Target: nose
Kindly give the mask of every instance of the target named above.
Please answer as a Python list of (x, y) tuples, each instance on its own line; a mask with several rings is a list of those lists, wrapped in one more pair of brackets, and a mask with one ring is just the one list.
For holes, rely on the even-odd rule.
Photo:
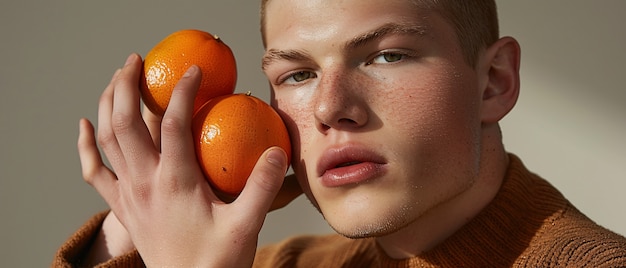
[(369, 111), (362, 86), (365, 86), (356, 79), (346, 74), (336, 72), (333, 74), (327, 75), (323, 75), (315, 92), (315, 108), (314, 113), (318, 130), (325, 133), (330, 129), (345, 130), (354, 130), (362, 127), (367, 124)]

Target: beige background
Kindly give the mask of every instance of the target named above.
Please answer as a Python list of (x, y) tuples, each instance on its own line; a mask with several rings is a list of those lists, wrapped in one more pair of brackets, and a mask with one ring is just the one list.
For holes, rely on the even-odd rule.
[[(234, 1), (32, 1), (3, 1), (0, 5), (0, 257), (3, 267), (46, 267), (60, 244), (94, 213), (107, 208), (96, 192), (82, 181), (75, 145), (78, 119), (83, 116), (96, 121), (97, 99), (113, 72), (131, 51), (144, 54), (166, 34), (184, 28), (199, 28), (218, 34), (233, 48), (239, 64), (238, 92), (250, 90), (267, 100), (269, 90), (258, 65), (262, 50), (258, 30), (257, 1)], [(522, 91), (518, 106), (503, 123), (507, 148), (521, 156), (529, 167), (554, 183), (584, 212), (601, 224), (626, 235), (625, 194), (626, 180), (626, 119), (626, 92), (623, 87), (626, 40), (624, 32), (626, 1), (535, 0), (531, 1), (499, 1), (503, 34), (517, 36), (523, 47), (522, 76)], [(305, 199), (301, 198), (287, 209), (270, 214), (260, 238), (262, 243), (271, 242), (291, 234), (329, 232), (327, 227)]]

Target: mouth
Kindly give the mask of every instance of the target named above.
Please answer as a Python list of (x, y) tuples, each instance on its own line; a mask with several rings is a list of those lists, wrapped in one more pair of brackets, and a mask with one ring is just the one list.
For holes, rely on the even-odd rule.
[(326, 150), (318, 162), (317, 169), (317, 173), (323, 185), (329, 187), (335, 187), (350, 184), (360, 183), (381, 176), (385, 172), (386, 160), (379, 154), (362, 146), (354, 145), (346, 145), (344, 146), (334, 147)]
[(341, 163), (335, 166), (335, 168), (339, 168), (348, 166), (355, 165), (363, 162), (355, 161), (350, 161), (352, 162)]

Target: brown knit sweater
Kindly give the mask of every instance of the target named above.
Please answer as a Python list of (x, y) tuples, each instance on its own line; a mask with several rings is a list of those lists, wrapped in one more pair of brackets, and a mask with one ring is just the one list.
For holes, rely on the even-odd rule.
[[(335, 234), (323, 236), (299, 236), (259, 249), (255, 258), (254, 267), (522, 267), (626, 267), (626, 238), (596, 224), (580, 212), (546, 181), (528, 171), (516, 156), (510, 155), (511, 162), (501, 190), (488, 207), (469, 223), (440, 245), (428, 252), (414, 258), (399, 260), (389, 258), (377, 245), (374, 239), (349, 239)], [(71, 267), (76, 265), (99, 230), (106, 212), (93, 217), (60, 248), (52, 263), (53, 267)], [(138, 252), (134, 251), (105, 263), (101, 267), (144, 267)]]

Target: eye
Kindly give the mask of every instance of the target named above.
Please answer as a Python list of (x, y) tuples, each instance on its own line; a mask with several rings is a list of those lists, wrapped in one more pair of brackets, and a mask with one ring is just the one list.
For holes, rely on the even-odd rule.
[(294, 84), (296, 84), (304, 81), (308, 79), (316, 78), (316, 74), (312, 72), (308, 71), (297, 71), (292, 73), (291, 73), (286, 76), (280, 80), (281, 83)]
[(402, 53), (392, 52), (383, 52), (378, 55), (371, 60), (365, 65), (376, 64), (383, 64), (396, 62), (402, 60), (406, 55)]

